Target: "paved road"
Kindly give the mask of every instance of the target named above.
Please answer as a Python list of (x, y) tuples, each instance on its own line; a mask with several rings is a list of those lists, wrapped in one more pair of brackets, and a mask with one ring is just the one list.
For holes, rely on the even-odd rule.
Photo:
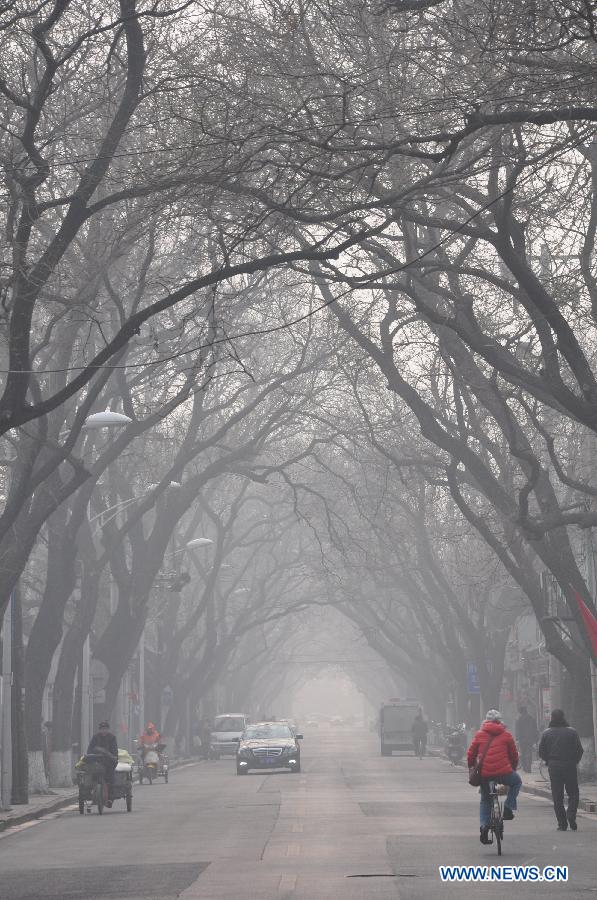
[(127, 815), (121, 802), (101, 817), (70, 810), (0, 837), (0, 899), (5, 900), (175, 900), (362, 900), (460, 898), (478, 890), (486, 898), (551, 896), (583, 899), (597, 895), (594, 852), (597, 845), (597, 816), (582, 815), (577, 834), (556, 832), (549, 802), (523, 795), (520, 815), (507, 826), (503, 864), (568, 864), (571, 876), (568, 885), (441, 884), (438, 874), (439, 864), (497, 864), (496, 851), (478, 844), (477, 793), (466, 785), (463, 772), (438, 759), (381, 758), (373, 735), (320, 729), (304, 737), (302, 774), (274, 773), (237, 777), (231, 759), (203, 763), (173, 772), (170, 784), (135, 787), (134, 812)]

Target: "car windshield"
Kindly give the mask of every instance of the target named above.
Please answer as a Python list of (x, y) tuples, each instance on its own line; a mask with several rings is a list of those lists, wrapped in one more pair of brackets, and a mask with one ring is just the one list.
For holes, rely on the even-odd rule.
[(223, 716), (221, 717), (217, 717), (214, 721), (214, 732), (240, 732), (244, 731), (245, 721), (242, 716)]
[(287, 739), (292, 738), (292, 733), (287, 725), (279, 724), (264, 724), (247, 728), (243, 736), (243, 740), (266, 739)]

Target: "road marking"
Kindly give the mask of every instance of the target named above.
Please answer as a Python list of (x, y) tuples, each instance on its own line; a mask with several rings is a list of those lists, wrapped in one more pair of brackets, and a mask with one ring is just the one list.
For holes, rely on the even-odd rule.
[(301, 845), (298, 843), (292, 843), (287, 845), (286, 856), (289, 857), (295, 857), (300, 855), (301, 849)]
[(18, 825), (10, 826), (0, 833), (0, 839), (6, 838), (12, 835), (20, 833), (30, 828), (58, 818), (67, 813), (78, 809), (78, 804), (74, 804), (59, 809), (53, 812), (25, 822)]
[(279, 886), (279, 893), (291, 893), (295, 891), (297, 883), (297, 875), (282, 875), (280, 879)]
[(12, 834), (20, 833), (21, 832), (38, 824), (41, 820), (37, 819), (35, 820), (31, 820), (21, 824), (13, 826), (9, 826), (1, 835), (0, 833), (0, 838), (5, 838)]

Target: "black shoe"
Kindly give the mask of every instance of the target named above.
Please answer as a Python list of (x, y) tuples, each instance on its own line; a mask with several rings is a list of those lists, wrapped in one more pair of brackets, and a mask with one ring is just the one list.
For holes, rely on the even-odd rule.
[(563, 831), (563, 832), (567, 831), (567, 824), (558, 824), (557, 829), (559, 831)]
[(577, 823), (574, 819), (574, 821), (569, 821), (569, 826), (572, 831), (577, 831), (578, 829)]
[(514, 818), (514, 813), (509, 807), (505, 806), (503, 808), (503, 819), (506, 820), (513, 820)]
[(489, 838), (489, 826), (480, 826), (480, 842), (485, 845), (491, 844), (493, 842)]

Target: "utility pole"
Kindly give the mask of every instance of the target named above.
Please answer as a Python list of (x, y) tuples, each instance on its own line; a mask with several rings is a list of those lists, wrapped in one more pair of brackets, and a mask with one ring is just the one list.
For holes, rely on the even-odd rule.
[[(596, 580), (595, 563), (592, 532), (592, 528), (586, 528), (585, 533), (585, 569), (586, 583), (594, 605), (596, 597)], [(590, 671), (592, 704), (593, 724), (593, 767), (597, 758), (597, 668), (591, 656), (590, 663)], [(588, 433), (585, 438), (585, 446), (587, 473), (586, 477), (587, 483), (591, 481), (595, 456), (595, 449), (593, 435)]]
[(12, 688), (11, 695), (12, 716), (11, 720), (12, 742), (12, 772), (11, 801), (13, 805), (29, 803), (29, 776), (28, 753), (25, 724), (25, 699), (24, 676), (25, 663), (24, 656), (23, 631), (21, 595), (18, 583), (11, 595), (12, 669)]
[[(596, 581), (594, 551), (592, 536), (592, 530), (588, 527), (585, 531), (585, 544), (586, 578), (587, 584), (591, 597), (595, 602), (596, 592)], [(594, 748), (595, 758), (597, 761), (597, 667), (591, 657), (590, 664), (591, 690), (592, 696), (593, 732)]]
[(90, 718), (92, 706), (91, 699), (90, 670), (90, 636), (88, 635), (84, 643), (83, 648), (81, 675), (81, 726), (80, 749), (80, 755), (85, 754), (91, 738)]
[(4, 615), (2, 634), (2, 700), (1, 733), (0, 784), (0, 809), (7, 810), (11, 808), (12, 783), (12, 605), (12, 594), (10, 601), (7, 605)]
[(140, 731), (143, 731), (145, 724), (145, 629), (144, 627), (139, 648), (139, 721)]

